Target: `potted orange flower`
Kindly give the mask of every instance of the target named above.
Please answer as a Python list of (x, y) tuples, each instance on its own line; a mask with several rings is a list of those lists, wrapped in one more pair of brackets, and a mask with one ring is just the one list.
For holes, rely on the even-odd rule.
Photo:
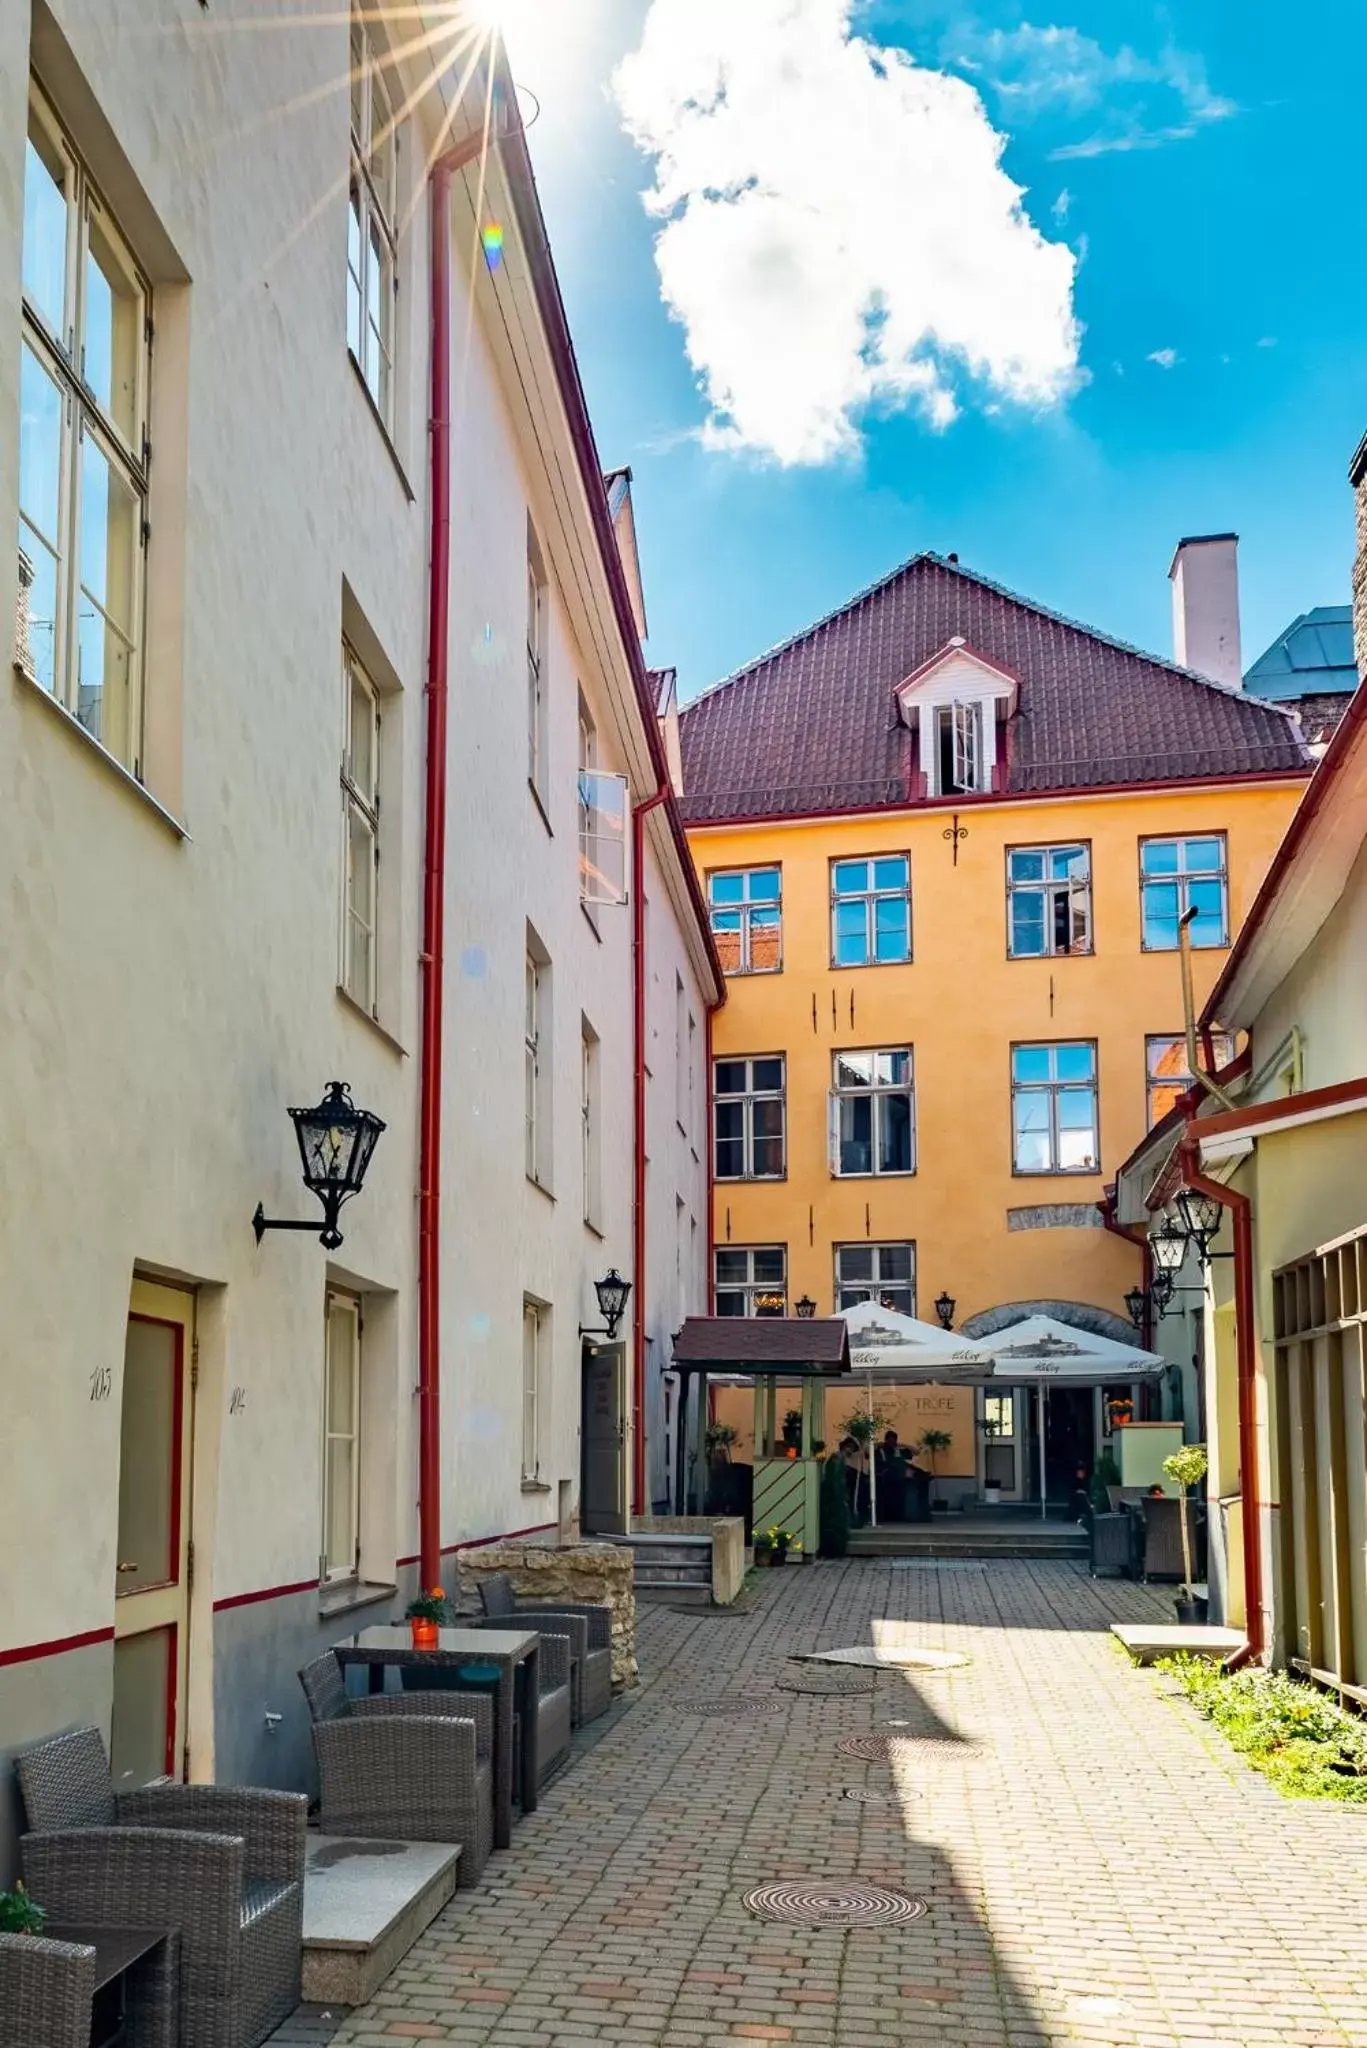
[(407, 1605), (406, 1616), (410, 1621), (413, 1649), (436, 1649), (438, 1642), (438, 1630), (450, 1623), (450, 1612), (446, 1594), (440, 1585), (421, 1592)]

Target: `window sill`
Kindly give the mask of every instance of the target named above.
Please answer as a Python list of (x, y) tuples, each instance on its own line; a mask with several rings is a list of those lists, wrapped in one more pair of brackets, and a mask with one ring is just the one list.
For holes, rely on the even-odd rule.
[(1099, 1165), (1094, 1167), (1067, 1169), (1058, 1168), (1050, 1169), (1025, 1170), (1013, 1167), (1011, 1176), (1015, 1180), (1078, 1180), (1090, 1178), (1098, 1179), (1102, 1177), (1103, 1170)]
[(397, 1596), (398, 1585), (349, 1580), (320, 1588), (319, 1613), (321, 1619), (332, 1619), (339, 1615), (390, 1600)]
[(724, 969), (724, 979), (761, 978), (783, 973), (783, 966), (781, 962), (778, 966), (766, 969), (762, 968), (740, 968)]
[(536, 784), (529, 775), (528, 780), (528, 787), (536, 809), (545, 827), (548, 836), (554, 838), (554, 832), (550, 817), (541, 793)]
[(598, 945), (603, 943), (601, 931), (597, 920), (588, 906), (581, 897), (580, 902), (580, 909), (585, 921), (593, 933)]
[(525, 1177), (529, 1185), (550, 1202), (554, 1203), (556, 1199), (551, 1189), (532, 1174), (527, 1174)]
[(1095, 948), (1089, 947), (1085, 949), (1067, 949), (1052, 953), (1032, 954), (1017, 954), (1009, 951), (1005, 957), (1009, 963), (1051, 963), (1063, 960), (1089, 958), (1095, 957)]
[(367, 384), (360, 365), (353, 351), (348, 345), (347, 357), (366, 404), (379, 431), (407, 500), (411, 504), (416, 502), (415, 495), (387, 424)]
[(531, 1479), (524, 1477), (521, 1482), (520, 1490), (523, 1495), (542, 1495), (549, 1496), (552, 1491), (551, 1485), (538, 1479)]
[(915, 1177), (917, 1169), (913, 1167), (905, 1170), (891, 1170), (884, 1172), (878, 1172), (871, 1170), (863, 1172), (841, 1172), (832, 1168), (830, 1174), (831, 1179), (871, 1181), (897, 1180)]
[(831, 962), (829, 971), (834, 974), (842, 974), (846, 972), (857, 972), (910, 965), (914, 964), (914, 956), (910, 955), (900, 959), (853, 962)]
[(408, 1049), (376, 1018), (351, 996), (344, 986), (338, 983), (336, 993), (343, 1006), (371, 1030), (392, 1051), (402, 1058), (409, 1057)]
[(585, 1228), (595, 1240), (601, 1243), (605, 1241), (605, 1231), (601, 1225), (586, 1215), (583, 1220)]
[(725, 1176), (713, 1175), (716, 1186), (773, 1185), (786, 1183), (788, 1177), (786, 1171), (782, 1174), (761, 1176), (757, 1175)]
[(85, 748), (181, 842), (192, 843), (188, 828), (167, 809), (136, 776), (101, 745), (59, 701), (16, 661), (11, 665), (16, 681), (43, 703), (68, 732)]

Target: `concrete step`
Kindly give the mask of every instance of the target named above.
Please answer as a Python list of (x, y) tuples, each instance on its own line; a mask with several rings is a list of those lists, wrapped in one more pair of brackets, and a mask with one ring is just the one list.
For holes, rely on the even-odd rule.
[(1082, 1526), (1061, 1521), (983, 1520), (936, 1516), (931, 1522), (859, 1529), (851, 1533), (849, 1551), (855, 1557), (1061, 1558), (1085, 1558), (1089, 1553), (1088, 1533)]
[(639, 1601), (647, 1603), (654, 1601), (664, 1602), (674, 1606), (687, 1606), (710, 1610), (713, 1604), (710, 1582), (706, 1583), (645, 1579), (638, 1577), (635, 1583), (635, 1592)]
[(350, 2006), (367, 2004), (454, 1893), (460, 1845), (333, 1837), (310, 1829), (307, 1838), (303, 1910), (303, 1999), (309, 2003)]
[(666, 1560), (637, 1561), (634, 1579), (638, 1589), (644, 1583), (694, 1583), (710, 1587), (712, 1578), (710, 1560), (701, 1563), (687, 1562), (678, 1563)]

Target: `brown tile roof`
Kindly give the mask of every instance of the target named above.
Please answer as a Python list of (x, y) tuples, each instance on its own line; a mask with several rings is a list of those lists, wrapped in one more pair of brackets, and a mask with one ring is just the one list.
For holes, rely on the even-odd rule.
[(1274, 772), (1307, 772), (1311, 761), (1293, 723), (1279, 710), (1075, 624), (934, 554), (916, 557), (830, 615), (685, 706), (681, 717), (686, 819), (694, 823), (906, 805), (915, 784), (917, 741), (898, 717), (893, 692), (911, 673), (959, 636), (975, 651), (1020, 678), (1019, 709), (1005, 727), (1005, 792), (1021, 794)]
[(843, 1318), (731, 1317), (693, 1317), (688, 1317), (674, 1339), (674, 1358), (681, 1365), (712, 1368), (719, 1372), (752, 1372), (782, 1371), (807, 1374), (841, 1373), (849, 1370), (849, 1327)]

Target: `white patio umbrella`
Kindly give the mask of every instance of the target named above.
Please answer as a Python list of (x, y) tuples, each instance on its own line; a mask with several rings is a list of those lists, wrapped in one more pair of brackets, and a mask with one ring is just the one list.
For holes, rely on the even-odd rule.
[[(933, 1326), (868, 1299), (838, 1312), (849, 1327), (852, 1368), (865, 1372), (868, 1414), (873, 1415), (873, 1388), (875, 1377), (890, 1383), (921, 1380), (939, 1382), (980, 1378), (992, 1371), (992, 1357), (975, 1344), (937, 1326)], [(869, 1463), (871, 1526), (877, 1527), (877, 1507), (873, 1448), (870, 1440)]]

